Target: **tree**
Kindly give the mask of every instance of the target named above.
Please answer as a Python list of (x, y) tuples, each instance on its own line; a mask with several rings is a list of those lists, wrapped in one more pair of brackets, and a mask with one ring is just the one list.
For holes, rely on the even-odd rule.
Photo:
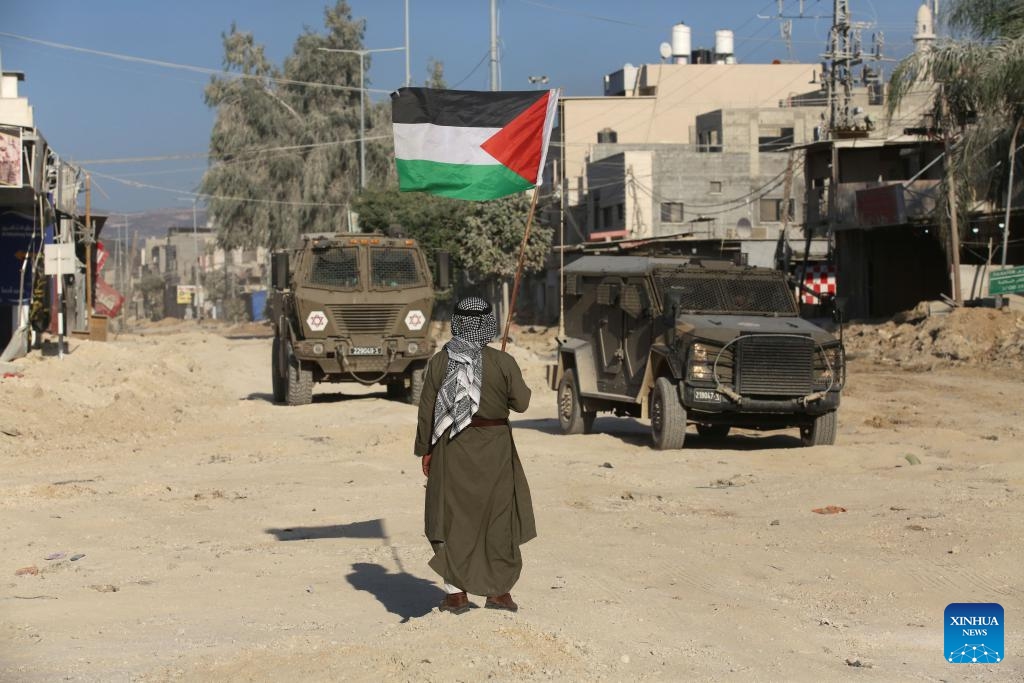
[[(1024, 120), (1024, 102), (1020, 97), (1024, 84), (1024, 5), (1018, 0), (951, 0), (950, 25), (958, 34), (957, 38), (909, 56), (895, 70), (890, 84), (889, 109), (891, 115), (916, 89), (930, 85), (934, 88), (931, 105), (936, 120), (943, 129), (956, 131), (957, 140), (946, 166), (953, 169), (952, 180), (956, 185), (957, 215), (966, 220), (978, 200), (991, 200), (994, 205), (1005, 191), (1007, 215), (1012, 204), (1012, 181), (1016, 160), (1017, 139)], [(939, 202), (940, 225), (947, 226), (949, 210), (944, 191)], [(1008, 157), (1011, 163), (999, 163)]]
[(218, 110), (210, 141), (210, 166), (201, 182), (201, 191), (209, 196), (209, 213), (218, 229), (218, 243), (227, 249), (264, 245), (275, 247), (287, 242), (292, 217), (285, 202), (293, 197), (289, 181), (301, 167), (301, 160), (295, 155), (263, 151), (288, 145), (296, 136), (301, 122), (297, 113), (275, 85), (279, 73), (267, 59), (262, 46), (256, 44), (251, 33), (240, 32), (233, 23), (229, 32), (223, 34), (225, 76), (214, 76), (205, 91), (206, 104)]
[[(218, 227), (218, 242), (226, 248), (264, 246), (272, 248), (292, 245), (300, 232), (326, 232), (346, 229), (345, 211), (359, 187), (360, 73), (358, 54), (322, 50), (362, 50), (366, 22), (353, 19), (348, 2), (341, 0), (325, 10), (324, 33), (308, 28), (298, 37), (281, 70), (272, 65), (250, 33), (239, 32), (235, 26), (223, 36), (225, 76), (214, 77), (206, 90), (206, 103), (218, 111), (210, 142), (211, 166), (203, 178), (202, 191), (210, 196), (210, 213)], [(389, 106), (374, 105), (366, 98), (366, 137), (366, 153), (368, 186), (393, 181)], [(368, 73), (371, 58), (365, 57), (364, 66)]]
[(448, 87), (444, 77), (444, 66), (443, 62), (431, 57), (428, 61), (428, 78), (425, 83), (425, 87), (439, 89), (447, 89)]
[[(470, 203), (464, 222), (464, 228), (455, 240), (459, 258), (473, 278), (478, 281), (509, 278), (515, 275), (517, 263), (530, 205), (530, 193), (523, 193), (491, 201)], [(553, 232), (552, 227), (533, 223), (526, 251), (523, 268), (526, 272), (540, 270), (544, 265), (546, 256), (550, 249)]]

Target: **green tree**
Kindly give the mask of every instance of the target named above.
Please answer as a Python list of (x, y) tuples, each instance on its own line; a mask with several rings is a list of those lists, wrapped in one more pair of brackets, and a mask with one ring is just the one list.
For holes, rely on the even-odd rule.
[[(210, 196), (210, 213), (218, 227), (218, 242), (227, 248), (265, 246), (272, 248), (292, 245), (300, 232), (346, 230), (345, 210), (359, 188), (360, 71), (358, 54), (326, 50), (362, 50), (366, 22), (353, 19), (348, 2), (340, 0), (325, 10), (323, 33), (307, 28), (297, 39), (281, 70), (271, 64), (251, 34), (238, 31), (234, 25), (223, 37), (225, 75), (213, 77), (206, 91), (206, 103), (218, 112), (210, 140), (211, 165), (203, 180), (202, 191)], [(366, 138), (366, 153), (368, 186), (384, 184), (394, 179), (389, 105), (375, 104), (366, 96)], [(371, 60), (367, 55), (363, 64), (368, 74)], [(367, 74), (364, 87), (371, 85)]]
[(290, 145), (297, 135), (302, 120), (275, 83), (279, 74), (266, 57), (262, 46), (255, 43), (252, 33), (240, 32), (233, 23), (229, 32), (223, 34), (225, 76), (214, 76), (205, 91), (206, 104), (217, 110), (217, 117), (211, 133), (210, 146), (211, 165), (201, 182), (201, 191), (209, 195), (208, 211), (218, 229), (218, 242), (226, 248), (282, 245), (289, 240), (289, 226), (294, 222), (286, 203), (294, 196), (291, 180), (301, 168), (301, 159), (294, 154), (264, 151)]
[(448, 86), (444, 76), (444, 66), (443, 62), (431, 57), (428, 61), (428, 78), (425, 83), (425, 87), (437, 89), (447, 89)]
[[(1019, 96), (1024, 90), (1024, 4), (1018, 0), (952, 0), (949, 22), (957, 37), (941, 43), (928, 50), (910, 55), (895, 70), (890, 84), (889, 109), (891, 114), (921, 88), (932, 88), (931, 107), (936, 120), (944, 129), (953, 129), (956, 139), (951, 159), (947, 160), (957, 192), (957, 215), (966, 219), (978, 200), (989, 200), (996, 204), (1005, 192), (1007, 209), (1011, 204), (1012, 179), (1018, 137), (1024, 118), (1024, 100)], [(941, 192), (939, 204), (940, 223), (948, 230), (946, 192)], [(1009, 158), (1011, 163), (999, 163)]]
[[(469, 203), (463, 229), (456, 237), (455, 244), (459, 259), (474, 280), (484, 282), (514, 277), (516, 270), (530, 205), (530, 193), (523, 193), (491, 201)], [(533, 222), (524, 260), (524, 271), (528, 272), (542, 269), (551, 245), (553, 228)]]

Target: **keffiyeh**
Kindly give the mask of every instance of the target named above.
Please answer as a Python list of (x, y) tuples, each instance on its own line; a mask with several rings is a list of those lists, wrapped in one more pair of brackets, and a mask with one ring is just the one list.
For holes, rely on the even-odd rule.
[(468, 426), (479, 408), (482, 383), (482, 349), (497, 336), (497, 322), (489, 303), (477, 297), (462, 299), (456, 306), (451, 322), (452, 338), (444, 347), (448, 355), (446, 374), (438, 393), (435, 405), (431, 445), (437, 442), (447, 429), (451, 426), (450, 439)]

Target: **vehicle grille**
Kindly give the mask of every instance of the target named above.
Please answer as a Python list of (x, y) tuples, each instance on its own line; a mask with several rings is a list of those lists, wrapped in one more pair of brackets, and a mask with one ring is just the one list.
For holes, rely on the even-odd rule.
[(342, 333), (387, 333), (394, 329), (397, 318), (404, 308), (404, 304), (341, 304), (327, 306), (328, 313), (338, 331)]
[(741, 338), (737, 343), (737, 390), (744, 395), (801, 396), (812, 392), (814, 351), (814, 343), (811, 339), (791, 336), (749, 335)]

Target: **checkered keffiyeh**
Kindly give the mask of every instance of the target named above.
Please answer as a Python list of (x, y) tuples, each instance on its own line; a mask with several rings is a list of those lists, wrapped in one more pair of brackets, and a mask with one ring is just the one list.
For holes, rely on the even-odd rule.
[(446, 374), (437, 396), (434, 409), (433, 431), (431, 445), (439, 441), (444, 432), (451, 426), (449, 440), (466, 428), (479, 408), (482, 383), (482, 349), (497, 336), (497, 322), (490, 305), (485, 300), (475, 297), (462, 299), (456, 306), (451, 322), (452, 338), (444, 347), (448, 355)]

